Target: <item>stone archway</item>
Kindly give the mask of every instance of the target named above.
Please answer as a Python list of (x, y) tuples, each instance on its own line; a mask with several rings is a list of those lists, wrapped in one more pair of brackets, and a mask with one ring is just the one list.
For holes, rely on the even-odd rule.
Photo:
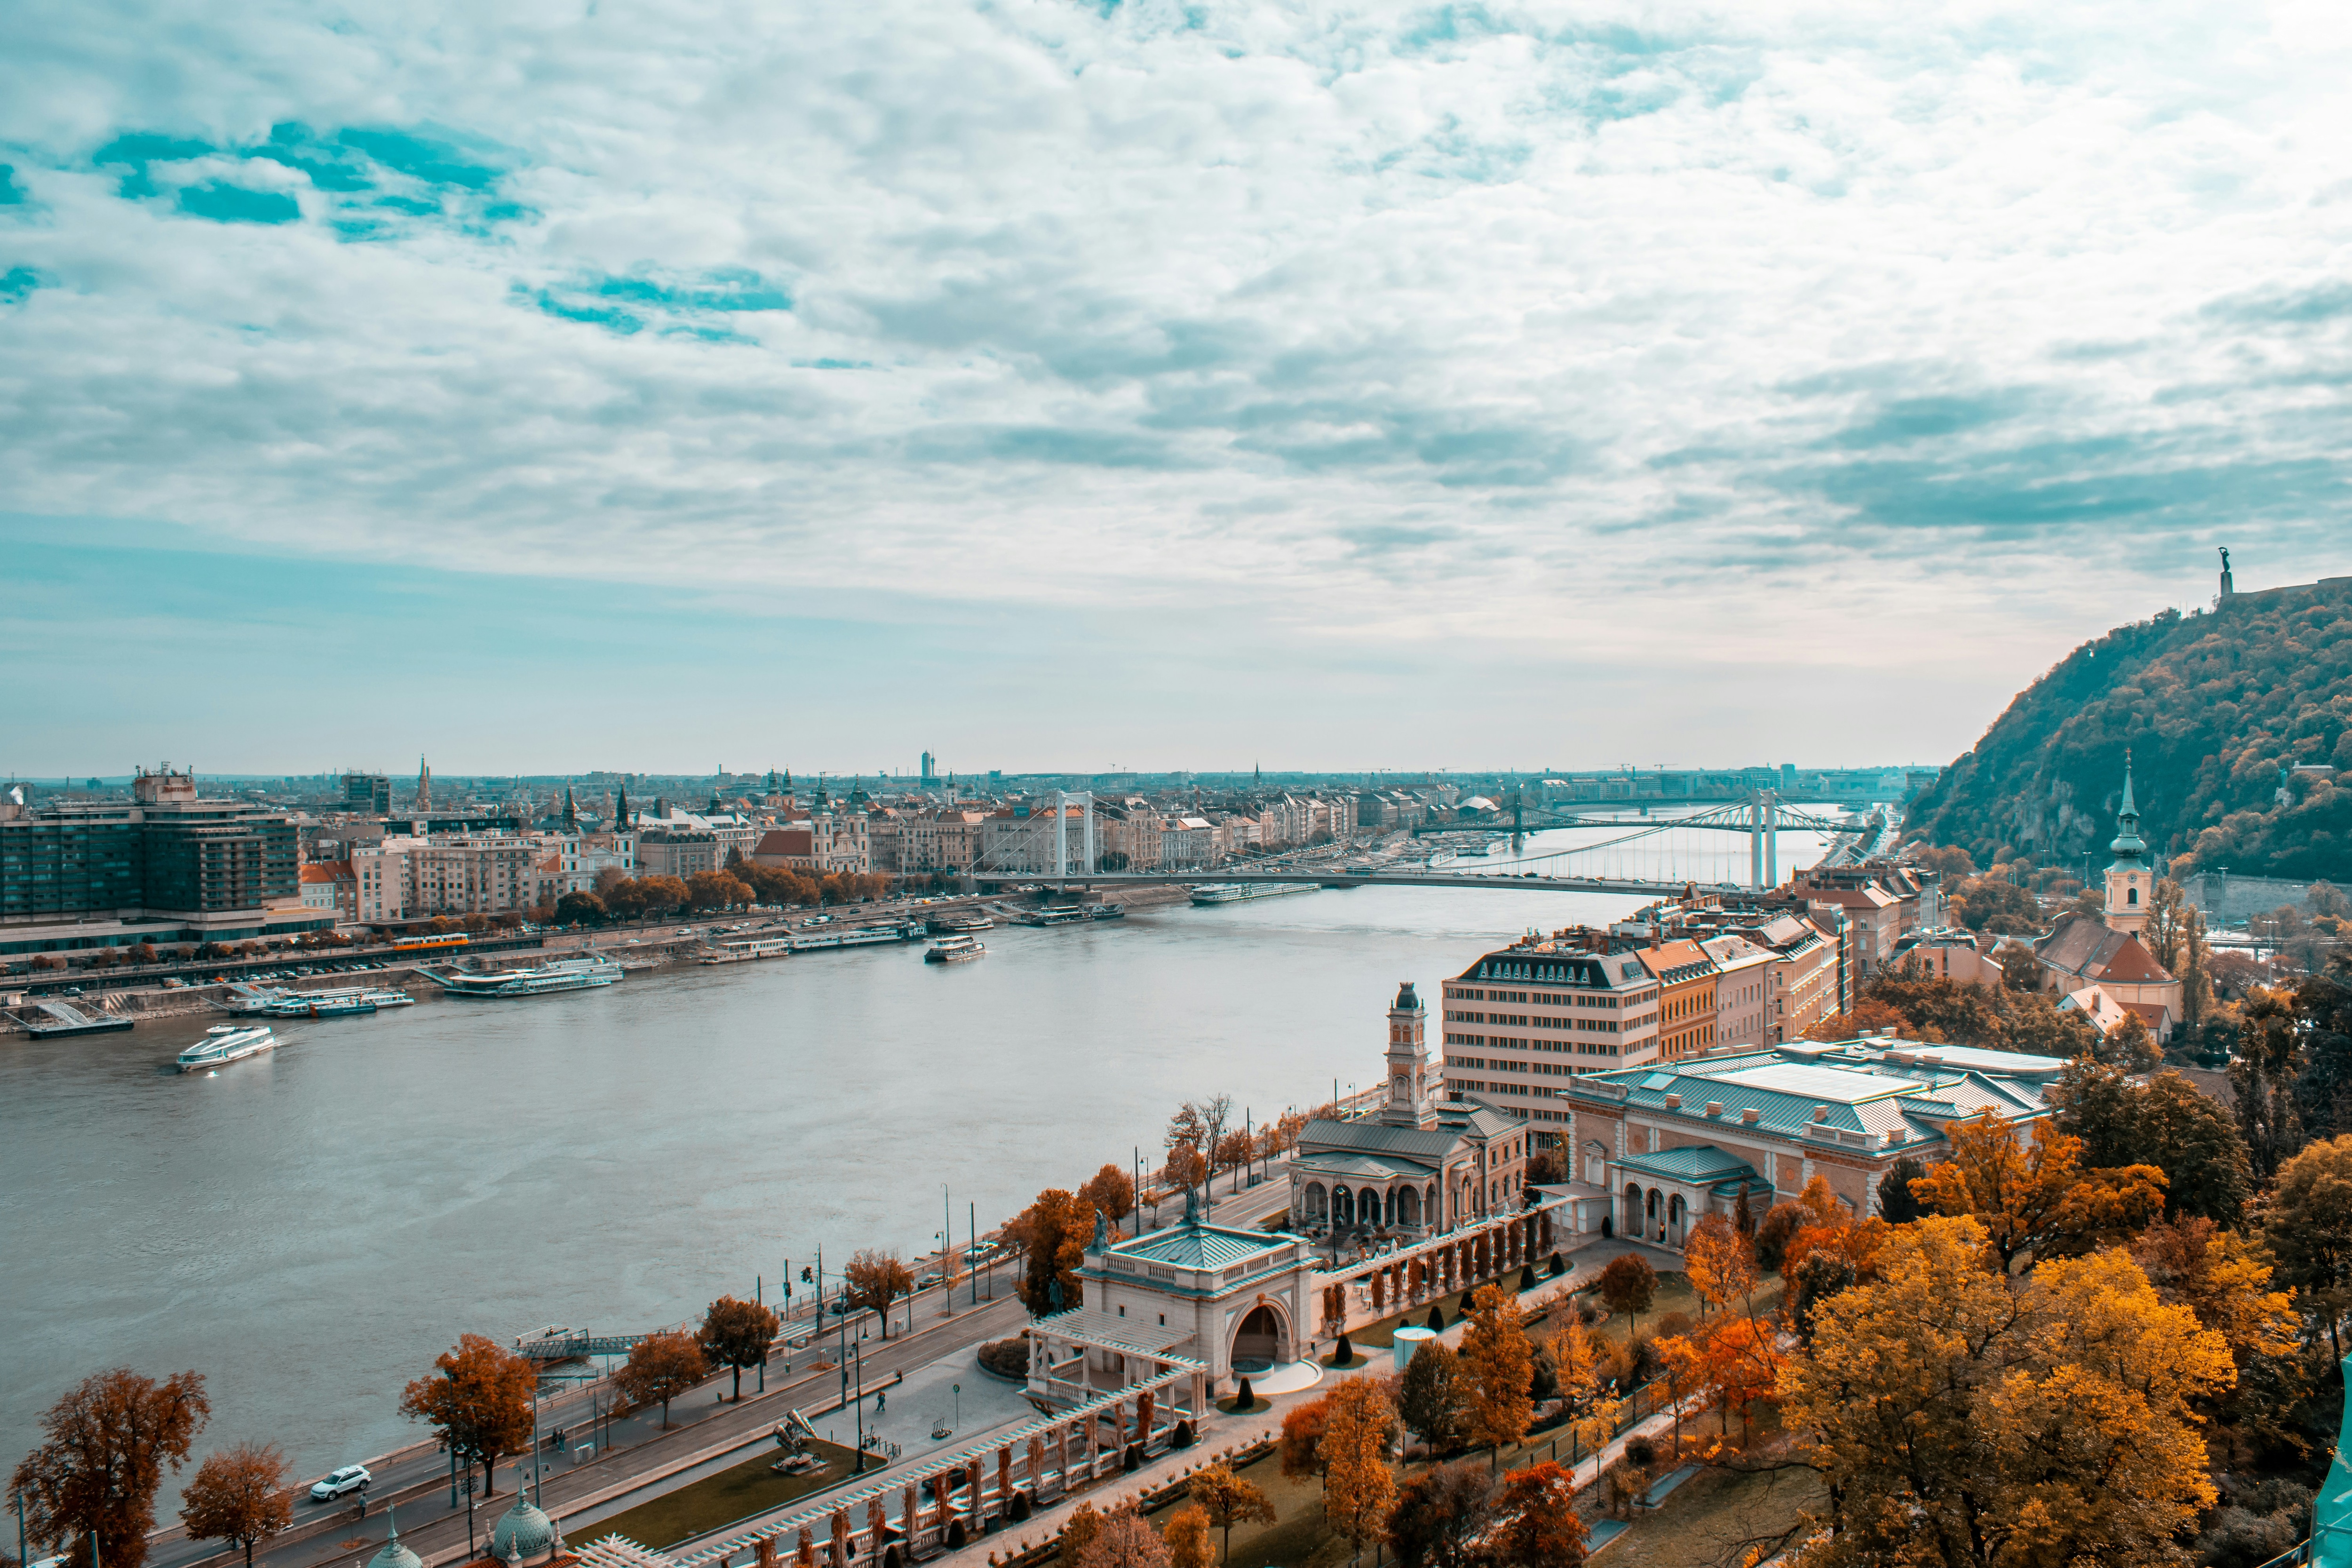
[(1397, 1208), (1396, 1220), (1399, 1225), (1417, 1227), (1421, 1223), (1422, 1207), (1418, 1189), (1406, 1185), (1396, 1192)]
[(1331, 1193), (1331, 1222), (1334, 1227), (1352, 1226), (1356, 1222), (1356, 1196), (1349, 1187), (1335, 1184)]
[(1636, 1239), (1646, 1239), (1646, 1231), (1643, 1221), (1643, 1191), (1637, 1183), (1629, 1183), (1624, 1190), (1623, 1198), (1624, 1207), (1620, 1225), (1621, 1233)]
[(1328, 1194), (1320, 1183), (1309, 1182), (1304, 1190), (1303, 1200), (1306, 1220), (1310, 1223), (1318, 1223), (1328, 1218)]
[(1241, 1318), (1234, 1330), (1231, 1342), (1229, 1365), (1236, 1375), (1255, 1375), (1272, 1368), (1275, 1364), (1295, 1359), (1286, 1319), (1276, 1304), (1262, 1300)]

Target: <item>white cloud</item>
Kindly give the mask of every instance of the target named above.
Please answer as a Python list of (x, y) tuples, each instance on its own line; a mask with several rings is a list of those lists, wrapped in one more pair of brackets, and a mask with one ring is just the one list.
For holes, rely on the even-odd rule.
[[(1015, 603), (1249, 605), (1270, 644), (1396, 637), (1562, 655), (1670, 637), (1679, 662), (1748, 650), (1808, 608), (1899, 637), (1810, 643), (1805, 657), (1874, 665), (1893, 683), (1961, 653), (1985, 667), (1992, 703), (2077, 632), (2179, 594), (2206, 541), (2308, 559), (2343, 490), (2346, 216), (2345, 25), (2331, 10), (2210, 5), (1855, 6), (882, 4), (255, 7), (188, 25), (127, 4), (48, 7), (0, 65), (0, 140), (33, 202), (0, 211), (0, 268), (35, 267), (47, 284), (0, 312), (0, 483), (21, 510), (174, 520), (264, 542), (484, 569)], [(264, 226), (188, 216), (173, 192), (194, 184), (299, 194), (302, 220)], [(204, 142), (203, 157), (152, 163), (154, 195), (129, 198), (99, 149), (140, 131)], [(304, 164), (247, 157), (284, 122), (308, 127)], [(716, 309), (722, 291), (780, 289), (792, 309)], [(348, 129), (392, 128), (414, 141), (353, 150)]]

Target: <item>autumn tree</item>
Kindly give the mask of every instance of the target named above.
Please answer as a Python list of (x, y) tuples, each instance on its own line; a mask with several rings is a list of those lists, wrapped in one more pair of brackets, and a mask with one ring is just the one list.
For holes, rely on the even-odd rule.
[(1328, 1411), (1318, 1451), (1325, 1469), (1323, 1491), (1326, 1517), (1332, 1529), (1359, 1551), (1383, 1532), (1396, 1495), (1395, 1480), (1386, 1458), (1395, 1419), (1386, 1389), (1380, 1381), (1370, 1376), (1346, 1379), (1326, 1397)]
[(705, 1356), (712, 1364), (730, 1368), (733, 1373), (732, 1399), (740, 1403), (741, 1373), (747, 1367), (761, 1366), (782, 1325), (778, 1314), (760, 1302), (747, 1302), (727, 1294), (709, 1305), (698, 1339)]
[(1470, 1568), (1480, 1560), (1476, 1548), (1489, 1527), (1495, 1482), (1467, 1464), (1434, 1466), (1407, 1483), (1398, 1494), (1387, 1525), (1387, 1539), (1395, 1550), (1402, 1568)]
[(1614, 1432), (1622, 1400), (1603, 1394), (1601, 1347), (1595, 1344), (1580, 1314), (1571, 1306), (1564, 1314), (1565, 1321), (1551, 1340), (1556, 1383), (1574, 1435), (1586, 1448), (1600, 1448)]
[(1974, 1215), (2003, 1269), (2086, 1251), (2095, 1244), (2136, 1232), (2163, 1208), (2164, 1173), (2146, 1164), (2084, 1173), (2080, 1166), (2081, 1140), (2065, 1134), (2046, 1119), (2034, 1123), (2030, 1144), (2021, 1147), (2014, 1128), (1990, 1110), (1976, 1118), (1947, 1124), (1950, 1155), (1913, 1185), (1916, 1196), (1947, 1216)]
[(2053, 1258), (2022, 1278), (1985, 1268), (1996, 1249), (1978, 1217), (1928, 1216), (1887, 1237), (1878, 1279), (1822, 1302), (1811, 1343), (1790, 1362), (1779, 1384), (1786, 1426), (1805, 1435), (1804, 1460), (1821, 1473), (1831, 1498), (1830, 1531), (1808, 1550), (1808, 1568), (1860, 1568), (1895, 1561), (1917, 1568), (1984, 1568), (2011, 1562), (2088, 1563), (2120, 1568), (2178, 1563), (2172, 1538), (2215, 1496), (2191, 1404), (2229, 1382), (2228, 1347), (2185, 1306), (2165, 1303), (2128, 1256), (2112, 1248), (2081, 1258)]
[(855, 1253), (844, 1269), (845, 1296), (851, 1304), (874, 1310), (879, 1318), (882, 1340), (888, 1339), (890, 1305), (897, 1300), (910, 1293), (913, 1286), (913, 1275), (894, 1251), (868, 1248)]
[(1100, 1533), (1104, 1521), (1102, 1514), (1090, 1502), (1081, 1501), (1065, 1521), (1056, 1537), (1058, 1550), (1063, 1562), (1074, 1564), (1082, 1559), (1087, 1549)]
[(2280, 991), (2257, 986), (2249, 993), (2241, 1013), (2239, 1047), (2229, 1069), (2240, 1128), (2256, 1182), (2267, 1181), (2305, 1142), (2305, 1131), (2294, 1090), (2300, 1064), (2298, 1019), (2291, 997)]
[(1104, 1215), (1114, 1228), (1135, 1210), (1135, 1182), (1129, 1173), (1114, 1163), (1106, 1163), (1076, 1193), (1078, 1205)]
[(1464, 1428), (1465, 1401), (1459, 1360), (1452, 1349), (1433, 1338), (1417, 1346), (1402, 1374), (1397, 1396), (1398, 1414), (1406, 1429), (1419, 1438), (1433, 1454), (1449, 1452), (1460, 1444)]
[(1190, 1484), (1190, 1498), (1203, 1509), (1209, 1523), (1223, 1531), (1221, 1560), (1230, 1561), (1230, 1532), (1234, 1524), (1244, 1522), (1276, 1523), (1278, 1516), (1272, 1503), (1259, 1488), (1222, 1463), (1212, 1465), (1194, 1475)]
[(187, 1371), (161, 1383), (125, 1368), (89, 1375), (39, 1417), (45, 1439), (16, 1466), (9, 1486), (21, 1500), (24, 1531), (32, 1541), (55, 1552), (96, 1535), (101, 1562), (109, 1568), (140, 1568), (145, 1558), (155, 1499), (166, 1468), (177, 1473), (211, 1414), (201, 1373)]
[[(1217, 1169), (1238, 1173), (1254, 1159), (1255, 1148), (1255, 1139), (1245, 1131), (1231, 1131), (1221, 1136), (1213, 1149), (1213, 1163)], [(1234, 1189), (1238, 1191), (1239, 1184), (1237, 1180)]]
[(1496, 1568), (1580, 1568), (1587, 1554), (1587, 1531), (1576, 1505), (1576, 1489), (1572, 1475), (1555, 1462), (1546, 1461), (1507, 1473), (1492, 1508), (1498, 1523), (1490, 1543)]
[(2190, 1216), (2175, 1225), (2160, 1221), (2150, 1226), (2133, 1245), (2133, 1258), (2165, 1300), (2188, 1305), (2202, 1325), (2221, 1334), (2242, 1366), (2251, 1356), (2285, 1356), (2296, 1350), (2293, 1294), (2269, 1289), (2275, 1269), (2246, 1238), (2202, 1216)]
[(1320, 1481), (1326, 1474), (1328, 1461), (1322, 1446), (1329, 1412), (1328, 1394), (1294, 1405), (1283, 1416), (1278, 1445), (1280, 1474), (1286, 1479), (1296, 1479), (1312, 1476)]
[(2117, 1068), (2078, 1058), (2063, 1070), (2049, 1097), (2060, 1130), (2083, 1141), (2082, 1162), (2092, 1168), (2117, 1168), (2144, 1163), (2164, 1172), (2167, 1215), (2173, 1220), (2198, 1214), (2224, 1225), (2236, 1223), (2252, 1194), (2252, 1167), (2243, 1141), (2230, 1113), (2175, 1071), (2158, 1072), (2142, 1085)]
[(2310, 1144), (2284, 1162), (2264, 1209), (2265, 1238), (2278, 1266), (2278, 1279), (2306, 1297), (2318, 1321), (2326, 1326), (2336, 1357), (2342, 1356), (2341, 1322), (2347, 1310), (2352, 1310), (2352, 1134)]
[(180, 1516), (190, 1540), (218, 1541), (243, 1552), (247, 1568), (251, 1568), (255, 1544), (291, 1525), (293, 1499), (286, 1484), (288, 1463), (278, 1447), (247, 1442), (207, 1456), (184, 1492)]
[(1694, 1289), (1708, 1305), (1722, 1310), (1736, 1302), (1749, 1306), (1758, 1279), (1757, 1258), (1748, 1238), (1738, 1232), (1720, 1214), (1708, 1214), (1689, 1230), (1685, 1247), (1685, 1270)]
[(614, 1374), (614, 1383), (623, 1395), (633, 1404), (641, 1406), (657, 1403), (661, 1407), (661, 1428), (668, 1430), (667, 1410), (671, 1401), (708, 1378), (712, 1371), (696, 1337), (680, 1330), (648, 1334), (631, 1347), (625, 1365)]
[(1189, 1142), (1181, 1141), (1171, 1145), (1162, 1172), (1162, 1179), (1171, 1187), (1183, 1189), (1199, 1185), (1207, 1179), (1207, 1163), (1198, 1146)]
[(1466, 1401), (1466, 1428), (1472, 1441), (1491, 1447), (1490, 1468), (1498, 1469), (1500, 1447), (1521, 1440), (1533, 1418), (1529, 1390), (1532, 1352), (1524, 1328), (1524, 1315), (1516, 1300), (1494, 1285), (1486, 1285), (1475, 1291), (1459, 1356)]
[(1627, 1314), (1630, 1322), (1637, 1322), (1640, 1312), (1648, 1310), (1655, 1297), (1656, 1271), (1639, 1255), (1628, 1252), (1612, 1259), (1603, 1268), (1597, 1281), (1597, 1290), (1612, 1313)]
[(1141, 1518), (1133, 1502), (1128, 1500), (1102, 1516), (1100, 1524), (1076, 1558), (1072, 1568), (1173, 1568), (1168, 1542)]
[(537, 1373), (530, 1362), (480, 1335), (462, 1335), (457, 1346), (436, 1359), (439, 1376), (424, 1377), (406, 1385), (399, 1408), (411, 1419), (425, 1421), (438, 1430), (442, 1446), (454, 1453), (460, 1464), (478, 1463), (484, 1469), (483, 1495), (494, 1496), (495, 1464), (500, 1457), (528, 1453), (532, 1436)]
[(1211, 1520), (1207, 1510), (1197, 1502), (1189, 1502), (1172, 1510), (1161, 1531), (1169, 1551), (1170, 1568), (1209, 1568), (1213, 1557), (1210, 1542)]
[(1085, 1247), (1091, 1239), (1092, 1210), (1065, 1189), (1047, 1189), (1005, 1227), (1005, 1237), (1022, 1250), (1026, 1262), (1016, 1286), (1021, 1300), (1034, 1318), (1080, 1305), (1083, 1293), (1075, 1271), (1083, 1264)]

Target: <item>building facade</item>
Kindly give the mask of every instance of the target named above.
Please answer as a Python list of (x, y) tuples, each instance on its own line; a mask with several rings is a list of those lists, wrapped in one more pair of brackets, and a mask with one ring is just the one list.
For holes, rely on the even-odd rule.
[(1833, 1043), (1801, 1042), (1580, 1079), (1559, 1091), (1572, 1116), (1568, 1141), (1577, 1181), (1608, 1194), (1600, 1230), (1678, 1251), (1696, 1222), (1708, 1213), (1731, 1214), (1745, 1191), (1752, 1215), (1796, 1196), (1818, 1174), (1856, 1217), (1878, 1213), (1881, 1184), (1896, 1161), (1908, 1155), (1930, 1165), (1946, 1154), (1948, 1124), (1987, 1112), (2021, 1127), (2047, 1115), (2045, 1095), (2066, 1064), (2055, 1058), (1873, 1038)]
[(1526, 1114), (1543, 1142), (1568, 1120), (1554, 1100), (1560, 1079), (1655, 1061), (1660, 1056), (1659, 984), (1629, 942), (1587, 929), (1573, 929), (1486, 955), (1442, 988), (1444, 1073), (1448, 1087)]

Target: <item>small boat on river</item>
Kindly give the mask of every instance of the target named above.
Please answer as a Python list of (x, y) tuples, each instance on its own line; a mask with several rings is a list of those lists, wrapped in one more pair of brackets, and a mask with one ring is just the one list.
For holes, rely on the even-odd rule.
[(175, 1061), (182, 1073), (208, 1069), (269, 1050), (278, 1042), (268, 1026), (211, 1026), (204, 1038), (181, 1052)]
[(925, 963), (946, 963), (975, 960), (984, 955), (985, 948), (977, 939), (969, 935), (950, 935), (934, 943), (925, 953)]

